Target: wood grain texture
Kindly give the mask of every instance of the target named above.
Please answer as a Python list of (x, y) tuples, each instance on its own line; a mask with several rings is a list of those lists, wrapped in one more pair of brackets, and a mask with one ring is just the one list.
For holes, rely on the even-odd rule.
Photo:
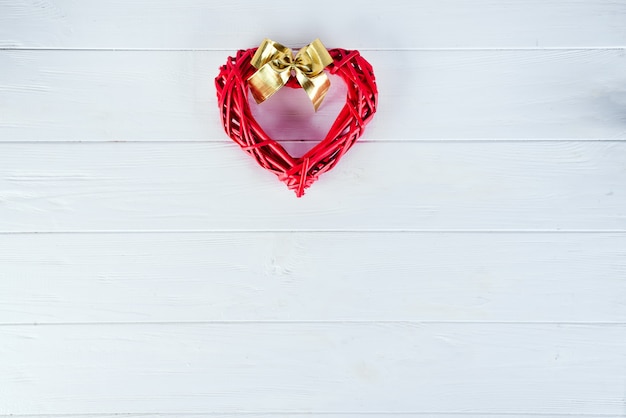
[[(2, 144), (0, 156), (0, 232), (38, 231), (287, 230), (553, 230), (624, 230), (626, 223), (626, 142), (476, 142), (472, 143), (402, 142), (357, 144), (336, 169), (324, 175), (303, 199), (298, 199), (270, 173), (260, 168), (234, 144), (170, 143), (118, 143)], [(255, 205), (253, 217), (249, 205)]]
[[(378, 113), (361, 140), (472, 139), (624, 139), (626, 135), (626, 56), (623, 50), (525, 51), (370, 51), (362, 51), (375, 68), (380, 94)], [(220, 124), (213, 79), (232, 51), (0, 51), (0, 141), (147, 141), (166, 140), (223, 141), (226, 137)], [(316, 116), (302, 91), (293, 91), (292, 99), (265, 111), (278, 121), (291, 120), (291, 124), (281, 123), (277, 139), (320, 140), (339, 111), (338, 101), (325, 103)], [(310, 112), (294, 122), (294, 102)], [(302, 125), (310, 124), (320, 132), (316, 135), (301, 135)]]
[(106, 0), (57, 0), (17, 1), (2, 0), (0, 4), (0, 46), (8, 47), (81, 48), (247, 48), (258, 44), (265, 36), (288, 43), (305, 44), (319, 36), (331, 46), (350, 48), (442, 48), (583, 47), (623, 46), (626, 42), (626, 5), (623, 1), (607, 0), (470, 0), (424, 0), (416, 1), (390, 0), (382, 2), (371, 0), (336, 2), (329, 0), (317, 0), (316, 7), (298, 8), (292, 1), (280, 0), (269, 2), (236, 1), (217, 3), (200, 0)]
[(466, 412), (493, 414), (514, 410), (523, 415), (554, 413), (571, 414), (623, 414), (626, 325), (495, 324), (333, 323), (243, 323), (239, 324), (161, 324), (33, 326), (0, 327), (0, 390), (5, 400), (0, 413), (166, 413), (274, 412), (413, 412), (428, 414)]
[[(88, 413), (74, 414), (12, 414), (8, 415), (0, 414), (1, 417), (22, 418), (118, 418), (122, 416), (132, 418), (153, 418), (192, 417), (200, 415), (207, 416), (235, 417), (258, 418), (284, 417), (295, 418), (307, 417), (318, 418), (348, 418), (356, 415), (377, 418), (396, 418), (400, 417), (419, 418), (432, 415), (432, 413), (414, 412), (354, 412), (332, 413), (326, 412), (314, 413), (303, 411), (288, 412), (282, 411), (273, 411), (269, 413), (260, 413), (245, 411), (247, 412), (220, 413), (216, 414), (206, 413), (184, 413), (180, 412), (172, 413), (104, 413), (92, 414)], [(521, 415), (517, 413), (488, 413), (456, 412), (454, 413), (435, 413), (436, 417), (447, 418), (483, 418), (487, 416), (491, 418), (516, 418)], [(524, 415), (535, 418), (561, 418), (565, 417), (594, 418), (623, 418), (624, 414), (598, 414), (588, 413), (582, 414), (542, 413), (538, 414), (534, 413)]]
[[(360, 412), (358, 413), (330, 413), (324, 412), (320, 413), (300, 412), (282, 412), (274, 411), (273, 413), (265, 414), (252, 413), (248, 412), (239, 413), (217, 414), (218, 416), (235, 417), (258, 418), (291, 417), (332, 418), (345, 418), (357, 415), (372, 418), (398, 418), (399, 416), (410, 418), (422, 418), (430, 413), (411, 412), (398, 414), (390, 412), (384, 413), (377, 412), (371, 413)], [(159, 412), (151, 414), (142, 413), (132, 414), (59, 414), (37, 414), (35, 418), (119, 418), (120, 416), (131, 418), (193, 417), (199, 415), (192, 413), (165, 413)], [(469, 412), (459, 412), (451, 414), (438, 413), (436, 418), (455, 418), (459, 417), (468, 418), (484, 418), (485, 414), (476, 414)], [(576, 414), (573, 416), (588, 418), (624, 418), (623, 414), (586, 414), (584, 415)], [(498, 413), (494, 414), (489, 414), (489, 418), (518, 418), (520, 414), (510, 413)], [(556, 413), (558, 414), (535, 414), (529, 415), (535, 418), (561, 418), (565, 415)], [(11, 418), (33, 418), (32, 414), (11, 414)], [(211, 416), (215, 414), (201, 414)]]
[[(0, 417), (58, 418), (291, 417), (626, 418), (626, 1), (620, 0), (452, 0), (319, 2), (330, 14), (323, 19), (315, 12), (299, 12), (294, 2), (173, 0), (0, 0)], [(375, 68), (380, 90), (380, 110), (364, 136), (339, 165), (299, 200), (227, 139), (218, 122), (213, 80), (218, 68), (235, 49), (253, 47), (266, 35), (295, 47), (319, 37), (330, 47), (359, 48)], [(292, 152), (300, 152), (320, 137), (342, 102), (336, 83), (321, 112), (314, 117), (301, 91), (284, 89), (263, 107), (263, 125)]]
[(0, 265), (4, 266), (0, 286), (0, 324), (35, 323), (156, 322), (305, 320), (342, 321), (385, 320), (444, 321), (626, 322), (626, 234), (558, 233), (314, 233), (241, 233), (61, 234), (0, 236)]

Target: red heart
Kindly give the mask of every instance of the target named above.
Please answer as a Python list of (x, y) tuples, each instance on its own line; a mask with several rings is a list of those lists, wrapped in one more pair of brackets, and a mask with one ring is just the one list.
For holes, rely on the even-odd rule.
[[(247, 79), (257, 70), (249, 63), (257, 48), (238, 51), (236, 57), (230, 57), (225, 65), (220, 68), (220, 72), (215, 80), (219, 107), (226, 133), (244, 150), (254, 157), (261, 166), (273, 172), (300, 198), (305, 190), (323, 173), (334, 167), (341, 158), (362, 134), (365, 126), (372, 118), (376, 110), (377, 100), (377, 90), (372, 67), (356, 50), (332, 49), (328, 51), (334, 60), (326, 69), (332, 74), (338, 75), (347, 85), (346, 103), (324, 139), (299, 158), (292, 157), (280, 144), (265, 133), (253, 116), (248, 101), (248, 92)], [(293, 76), (286, 85), (295, 88), (301, 87)]]

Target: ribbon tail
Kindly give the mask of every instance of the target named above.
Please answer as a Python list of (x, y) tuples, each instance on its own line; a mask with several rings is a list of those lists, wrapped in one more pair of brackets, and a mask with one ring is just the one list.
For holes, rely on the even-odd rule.
[(261, 103), (270, 97), (284, 85), (288, 80), (290, 76), (290, 72), (288, 69), (280, 71), (275, 70), (271, 65), (267, 64), (262, 66), (251, 76), (247, 79), (251, 92), (257, 103)]
[(300, 85), (301, 85), (310, 99), (314, 107), (315, 111), (317, 111), (330, 87), (330, 81), (326, 73), (322, 72), (316, 76), (312, 77), (308, 77), (301, 70), (296, 70), (296, 76)]

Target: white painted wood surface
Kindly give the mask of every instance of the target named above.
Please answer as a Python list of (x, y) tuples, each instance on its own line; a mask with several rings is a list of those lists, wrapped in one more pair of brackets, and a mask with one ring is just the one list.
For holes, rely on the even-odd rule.
[[(237, 1), (220, 4), (198, 0), (73, 1), (69, 0), (0, 0), (0, 416), (54, 418), (130, 416), (351, 417), (617, 417), (626, 415), (626, 1), (486, 0), (320, 2), (336, 12), (324, 20), (315, 13), (293, 13), (294, 2)], [(297, 47), (318, 36), (330, 47), (359, 48), (375, 66), (380, 88), (380, 112), (363, 137), (334, 171), (327, 174), (300, 200), (228, 141), (218, 125), (212, 81), (218, 68), (235, 49), (254, 46), (265, 35)], [(331, 104), (311, 121), (322, 126), (331, 116)], [(289, 127), (284, 137), (300, 140), (297, 129)]]
[(0, 167), (0, 232), (167, 230), (430, 230), (626, 230), (626, 218), (626, 142), (545, 141), (535, 142), (484, 141), (467, 143), (452, 141), (363, 143), (351, 150), (336, 169), (324, 175), (307, 193), (307, 198), (299, 199), (271, 174), (260, 169), (252, 159), (227, 141), (220, 143), (12, 143), (2, 145), (4, 162)]
[(518, 233), (298, 232), (241, 232), (199, 233), (80, 233), (39, 234), (35, 240), (31, 234), (5, 235), (0, 242), (0, 263), (6, 276), (0, 283), (0, 315), (7, 324), (42, 323), (244, 321), (334, 321), (406, 320), (417, 321), (596, 322), (609, 323), (626, 320), (626, 267), (623, 262), (626, 236), (620, 233)]
[[(371, 411), (395, 412), (480, 411), (486, 414), (513, 410), (521, 414), (545, 413), (557, 410), (563, 414), (612, 413), (618, 411), (623, 401), (626, 351), (620, 349), (626, 339), (626, 328), (621, 325), (497, 324), (465, 324), (373, 323), (303, 323), (117, 324), (46, 326), (13, 326), (0, 329), (3, 342), (2, 376), (8, 383), (2, 393), (9, 399), (7, 410), (17, 413), (100, 413), (125, 412), (222, 414), (248, 411), (274, 413), (333, 411), (357, 415)], [(39, 387), (37, 397), (31, 393)]]
[(329, 47), (358, 48), (469, 48), (622, 47), (626, 39), (626, 29), (623, 18), (626, 7), (620, 0), (423, 0), (417, 1), (395, 0), (378, 1), (372, 0), (349, 1), (340, 3), (330, 0), (318, 0), (315, 7), (296, 4), (291, 0), (260, 1), (238, 0), (218, 3), (201, 0), (105, 0), (32, 0), (28, 1), (2, 0), (0, 4), (0, 45), (21, 48), (150, 48), (189, 49), (206, 48), (231, 50), (258, 44), (259, 33), (274, 39), (290, 39), (293, 46), (304, 45), (319, 36), (326, 38)]
[[(380, 95), (380, 109), (363, 140), (468, 139), (621, 139), (626, 131), (626, 56), (622, 50), (593, 49), (589, 50), (435, 51), (362, 51), (375, 67), (379, 89), (387, 94)], [(0, 91), (0, 129), (2, 140), (55, 141), (121, 140), (126, 141), (182, 140), (223, 141), (213, 86), (216, 70), (234, 51), (21, 51), (7, 50), (0, 57), (0, 65), (6, 72)], [(297, 139), (297, 131), (292, 127), (285, 136)], [(323, 105), (320, 112), (326, 118), (328, 107)]]

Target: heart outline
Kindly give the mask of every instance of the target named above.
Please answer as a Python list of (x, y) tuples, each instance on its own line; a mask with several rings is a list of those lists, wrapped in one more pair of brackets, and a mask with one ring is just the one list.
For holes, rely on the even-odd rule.
[[(248, 101), (249, 90), (246, 80), (257, 70), (249, 63), (257, 48), (239, 50), (235, 57), (229, 57), (227, 63), (221, 67), (215, 82), (219, 107), (225, 131), (229, 137), (256, 160), (259, 165), (275, 174), (299, 197), (325, 172), (333, 168), (360, 137), (376, 111), (378, 96), (376, 83), (372, 67), (356, 50), (334, 49), (328, 50), (334, 61), (326, 68), (332, 74), (338, 75), (347, 86), (346, 102), (324, 138), (300, 157), (294, 158), (286, 151), (282, 145), (265, 133), (252, 114)], [(301, 87), (292, 76), (286, 85), (293, 88)]]

